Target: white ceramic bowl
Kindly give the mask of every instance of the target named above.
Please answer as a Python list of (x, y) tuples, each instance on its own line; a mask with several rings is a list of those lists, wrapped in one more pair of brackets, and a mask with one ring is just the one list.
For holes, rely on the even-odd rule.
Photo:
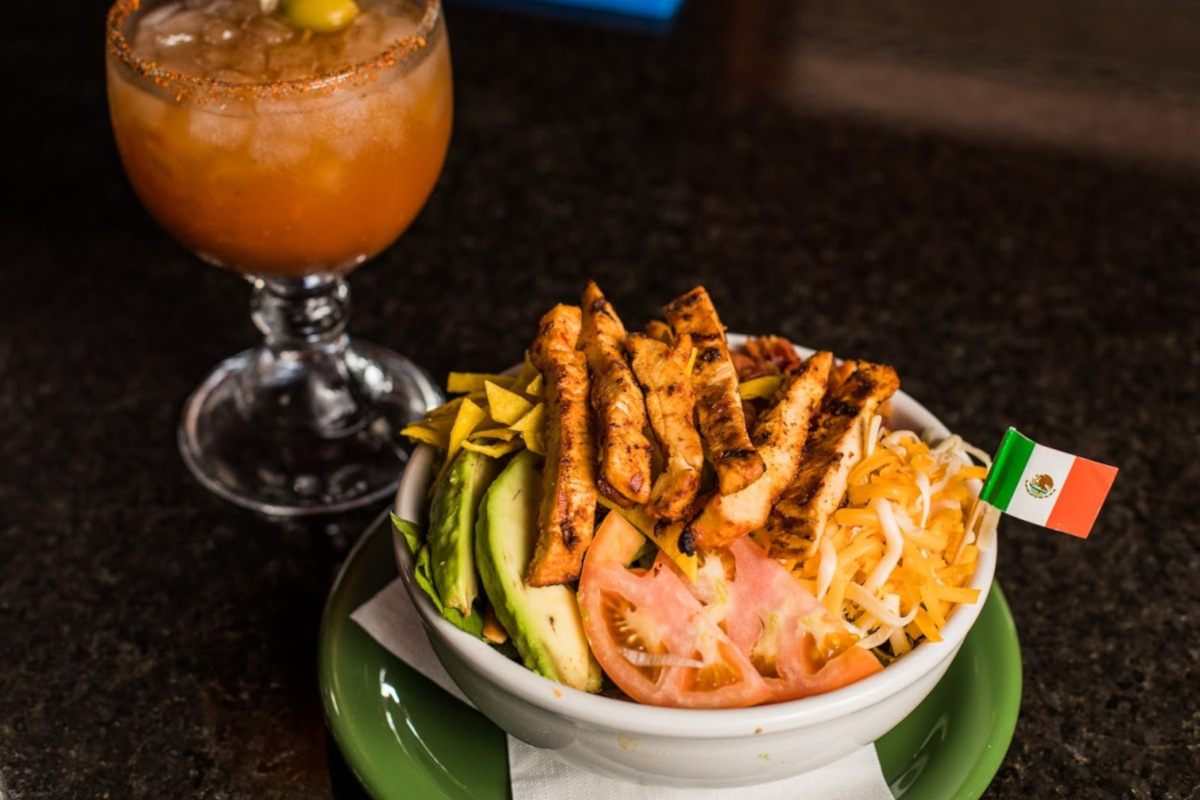
[[(566, 762), (604, 775), (647, 784), (706, 787), (747, 785), (788, 778), (825, 765), (880, 737), (911, 713), (941, 679), (982, 609), (994, 577), (996, 547), (981, 552), (970, 587), (981, 590), (977, 603), (956, 607), (943, 630), (941, 643), (925, 642), (877, 674), (846, 687), (819, 696), (743, 709), (701, 710), (653, 707), (574, 690), (539, 676), (444, 620), (413, 578), (413, 559), (402, 537), (395, 534), (395, 548), (401, 576), (423, 622), (435, 652), (454, 681), (482, 713), (509, 734), (536, 747), (551, 750)], [(415, 453), (403, 474), (395, 510), (403, 519), (426, 521), (425, 497), (433, 466), (434, 449), (422, 445)], [(947, 429), (929, 412), (902, 392), (892, 398), (892, 427), (948, 435)]]

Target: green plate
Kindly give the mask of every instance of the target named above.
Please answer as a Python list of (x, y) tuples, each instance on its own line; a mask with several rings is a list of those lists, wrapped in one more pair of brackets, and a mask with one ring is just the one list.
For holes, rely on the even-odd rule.
[[(380, 646), (349, 617), (354, 610), (398, 576), (386, 513), (366, 533), (347, 559), (326, 603), (319, 639), (319, 669), (323, 703), (328, 725), (351, 770), (375, 800), (509, 800), (505, 735), (479, 713), (463, 705)], [(918, 709), (876, 743), (883, 772), (895, 796), (907, 800), (973, 800), (981, 795), (994, 777), (1008, 748), (1016, 724), (1021, 692), (1021, 663), (1015, 626), (1000, 586), (994, 585), (978, 620), (943, 679)]]

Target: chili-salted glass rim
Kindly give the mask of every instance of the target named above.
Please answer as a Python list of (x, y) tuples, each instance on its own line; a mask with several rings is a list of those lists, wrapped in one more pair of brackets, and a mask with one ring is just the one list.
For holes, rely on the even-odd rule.
[(110, 9), (107, 18), (107, 53), (139, 77), (152, 80), (158, 86), (173, 93), (177, 101), (193, 100), (197, 102), (235, 100), (279, 99), (287, 97), (327, 93), (345, 85), (376, 78), (386, 70), (413, 60), (428, 49), (431, 37), (441, 17), (441, 0), (424, 0), (425, 9), (420, 22), (414, 30), (404, 37), (397, 39), (372, 58), (349, 64), (331, 71), (304, 78), (269, 81), (236, 82), (191, 74), (167, 68), (156, 62), (136, 56), (124, 30), (128, 19), (144, 5), (143, 0), (116, 0)]

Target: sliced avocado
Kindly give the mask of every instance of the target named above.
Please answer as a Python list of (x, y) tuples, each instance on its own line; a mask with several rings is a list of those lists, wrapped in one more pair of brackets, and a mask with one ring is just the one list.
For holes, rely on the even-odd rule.
[(496, 614), (528, 668), (552, 680), (584, 691), (599, 691), (601, 679), (600, 668), (590, 650), (584, 633), (576, 594), (570, 586), (531, 587), (524, 580), (538, 534), (538, 506), (541, 480), (538, 455), (526, 450), (517, 454), (491, 484), (480, 507), (475, 536), (476, 562), (484, 588)]
[(464, 448), (455, 458), (435, 489), (431, 503), (428, 536), (433, 581), (444, 605), (457, 610), (464, 615), (470, 615), (479, 590), (474, 557), (474, 532), (477, 509), (487, 488), (500, 472), (500, 460)]
[(422, 529), (414, 523), (401, 519), (393, 512), (391, 516), (393, 524), (403, 535), (409, 550), (414, 556), (414, 578), (418, 586), (430, 599), (441, 615), (457, 627), (475, 636), (482, 638), (483, 616), (479, 609), (472, 608), (470, 614), (464, 615), (454, 609), (444, 605), (435, 587), (430, 566), (430, 551)]

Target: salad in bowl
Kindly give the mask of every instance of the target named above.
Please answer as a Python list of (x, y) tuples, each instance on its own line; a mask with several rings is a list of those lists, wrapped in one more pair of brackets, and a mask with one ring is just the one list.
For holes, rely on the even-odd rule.
[(452, 373), (446, 389), (454, 398), (403, 432), (421, 444), (403, 475), (394, 517), (399, 568), (439, 658), (467, 697), (501, 728), (532, 745), (553, 749), (570, 762), (616, 777), (678, 785), (737, 785), (779, 779), (823, 765), (884, 734), (918, 704), (944, 673), (984, 602), (995, 567), (995, 516), (975, 501), (989, 461), (903, 393), (893, 368), (796, 347), (779, 336), (727, 336), (707, 293), (699, 287), (664, 306), (664, 318), (631, 333), (595, 284), (589, 282), (578, 305), (560, 304), (543, 315), (523, 364), (498, 374)]

